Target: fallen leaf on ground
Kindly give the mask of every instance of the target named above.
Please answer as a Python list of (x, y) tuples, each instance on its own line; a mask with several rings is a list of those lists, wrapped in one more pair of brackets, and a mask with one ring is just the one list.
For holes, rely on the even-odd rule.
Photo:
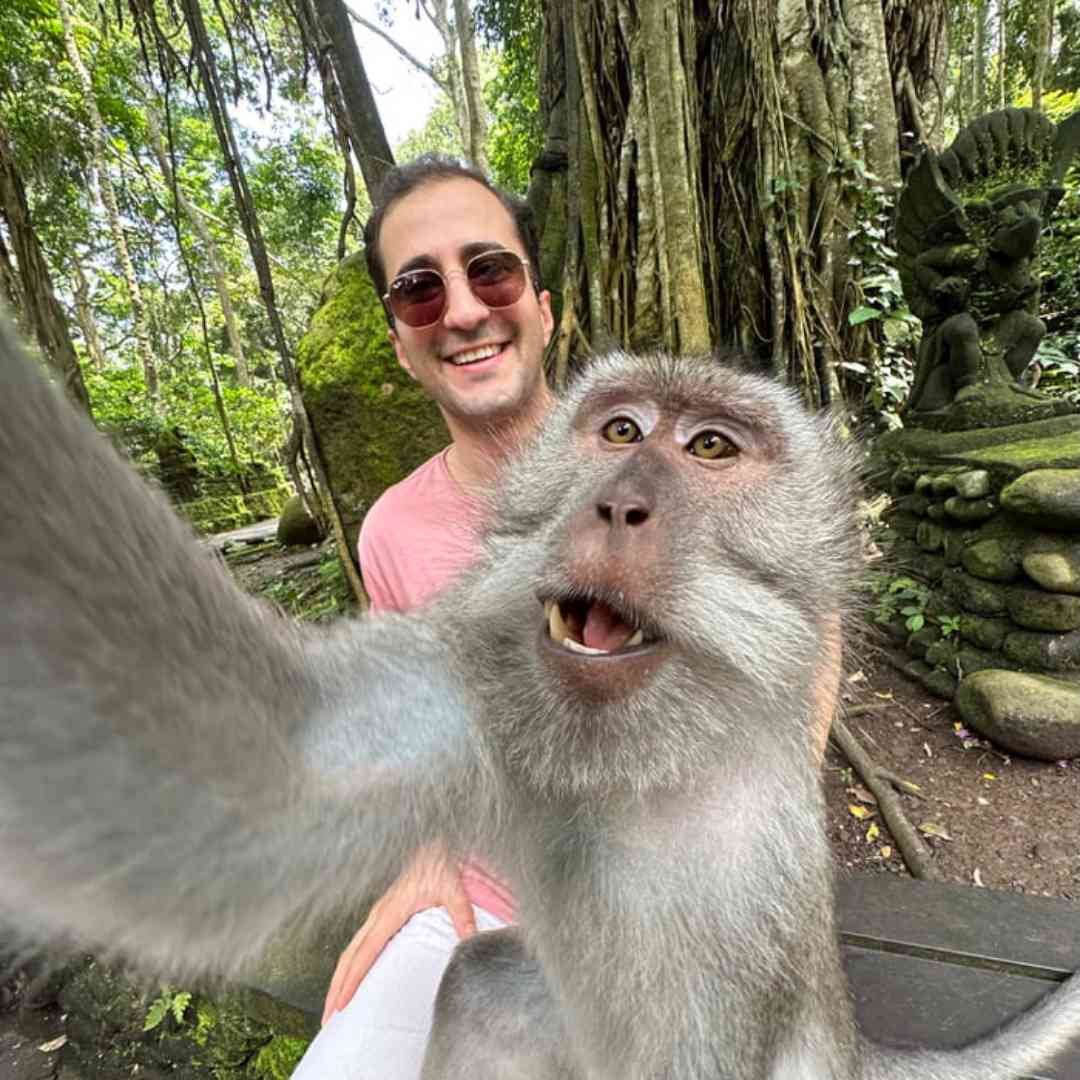
[(925, 835), (934, 837), (951, 842), (952, 837), (948, 834), (944, 827), (934, 822), (925, 822), (918, 825), (918, 830)]
[(880, 849), (879, 853), (881, 857), (886, 859), (892, 856), (892, 848), (889, 846), (884, 846)]
[(67, 1035), (61, 1035), (60, 1037), (45, 1043), (38, 1046), (39, 1051), (49, 1053), (60, 1049), (67, 1043), (68, 1039)]
[(859, 802), (875, 805), (877, 804), (877, 800), (873, 793), (861, 785), (856, 785), (848, 788), (849, 793), (853, 795)]
[(849, 804), (848, 809), (850, 814), (858, 820), (864, 820), (874, 815), (874, 811), (869, 810), (862, 806)]
[(866, 833), (866, 842), (874, 842), (880, 835), (880, 830), (877, 823), (871, 824)]

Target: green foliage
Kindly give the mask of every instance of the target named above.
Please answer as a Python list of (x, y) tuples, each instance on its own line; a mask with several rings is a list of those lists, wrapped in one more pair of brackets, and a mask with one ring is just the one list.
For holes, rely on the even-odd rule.
[(464, 156), (464, 148), (451, 101), (447, 93), (441, 92), (437, 95), (434, 105), (423, 126), (412, 131), (395, 149), (395, 158), (399, 161), (407, 161), (429, 152), (435, 152), (458, 158)]
[(937, 617), (937, 621), (939, 625), (942, 637), (946, 638), (959, 633), (961, 620), (961, 615), (942, 615)]
[(493, 175), (498, 184), (523, 194), (528, 185), (531, 165), (542, 147), (543, 133), (539, 108), (538, 79), (542, 19), (539, 0), (479, 0), (473, 7), (479, 32), (489, 45), (500, 49), (496, 73), (485, 88), (485, 99), (492, 116), (487, 149)]
[(183, 1023), (185, 1014), (192, 1000), (192, 994), (187, 991), (181, 991), (168, 987), (163, 987), (160, 995), (151, 1003), (145, 1019), (143, 1030), (148, 1031), (155, 1029), (164, 1021), (166, 1017), (171, 1015), (177, 1025)]
[(887, 428), (900, 427), (899, 411), (907, 396), (914, 373), (913, 355), (919, 334), (920, 321), (911, 313), (904, 298), (897, 266), (898, 255), (890, 241), (895, 210), (894, 196), (886, 192), (860, 160), (842, 166), (847, 182), (854, 185), (858, 198), (855, 214), (860, 226), (849, 233), (850, 248), (849, 259), (853, 283), (861, 299), (847, 315), (849, 327), (862, 327), (864, 347), (853, 350), (840, 365), (846, 384), (846, 399), (853, 404), (860, 400), (867, 417)]
[(328, 552), (315, 567), (306, 566), (295, 570), (286, 570), (260, 587), (256, 593), (275, 602), (290, 616), (316, 623), (331, 622), (355, 610), (355, 600), (347, 580), (340, 560), (334, 552)]
[(931, 595), (928, 586), (910, 577), (904, 576), (893, 577), (883, 572), (872, 572), (864, 577), (864, 585), (874, 598), (873, 607), (874, 621), (880, 624), (888, 623), (899, 617), (903, 618), (906, 629), (910, 632), (916, 632), (924, 626), (926, 621), (925, 609)]

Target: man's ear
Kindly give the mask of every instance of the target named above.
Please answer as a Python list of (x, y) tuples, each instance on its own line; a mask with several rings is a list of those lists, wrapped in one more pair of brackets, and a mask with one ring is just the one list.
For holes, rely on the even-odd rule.
[(538, 295), (538, 302), (540, 310), (541, 319), (544, 330), (544, 345), (547, 346), (550, 341), (554, 326), (554, 320), (551, 308), (551, 293), (547, 290), (542, 290)]
[(402, 345), (398, 336), (394, 330), (388, 330), (388, 337), (394, 350), (396, 358), (400, 366), (415, 380), (416, 376), (411, 366), (406, 353)]

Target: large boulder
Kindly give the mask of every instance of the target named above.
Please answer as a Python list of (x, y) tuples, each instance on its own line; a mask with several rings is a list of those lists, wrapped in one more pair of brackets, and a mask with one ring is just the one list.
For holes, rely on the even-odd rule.
[(439, 410), (399, 365), (387, 337), (387, 326), (381, 303), (367, 273), (362, 252), (345, 259), (324, 283), (322, 299), (297, 349), (297, 371), (339, 508), (351, 540), (364, 513), (382, 492), (448, 443), (449, 438)]
[(1053, 761), (1080, 756), (1080, 685), (1045, 676), (1002, 670), (983, 670), (970, 675), (961, 681), (955, 700), (958, 711), (966, 723), (996, 744), (1014, 753), (1045, 760)]

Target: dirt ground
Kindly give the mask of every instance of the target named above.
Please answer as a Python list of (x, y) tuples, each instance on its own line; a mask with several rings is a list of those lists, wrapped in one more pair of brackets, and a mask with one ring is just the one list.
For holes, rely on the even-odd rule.
[[(847, 663), (841, 693), (845, 708), (873, 707), (848, 719), (847, 724), (876, 764), (919, 786), (922, 797), (902, 796), (905, 813), (922, 834), (944, 879), (969, 885), (1080, 899), (1080, 762), (1042, 763), (1005, 755), (963, 729), (952, 705), (931, 696), (892, 667), (883, 648), (865, 643)], [(828, 834), (840, 872), (909, 872), (866, 787), (840, 751), (830, 743), (824, 770)], [(62, 1064), (63, 1017), (54, 1009), (16, 1011), (19, 986), (10, 979), (0, 990), (0, 1080), (82, 1080)], [(295, 582), (297, 574), (314, 574), (308, 552), (286, 554), (272, 551), (233, 566), (244, 588), (274, 596), (282, 582)]]
[[(905, 814), (922, 835), (944, 880), (995, 889), (1080, 899), (1080, 761), (1046, 763), (1010, 756), (965, 730), (952, 704), (933, 697), (890, 665), (883, 651), (867, 648), (863, 664), (849, 664), (842, 690), (845, 707), (874, 706), (873, 711), (853, 717), (846, 722), (876, 764), (919, 786), (922, 797), (901, 796)], [(903, 860), (861, 781), (840, 751), (831, 744), (824, 764), (828, 833), (839, 867), (844, 871), (907, 873)]]

